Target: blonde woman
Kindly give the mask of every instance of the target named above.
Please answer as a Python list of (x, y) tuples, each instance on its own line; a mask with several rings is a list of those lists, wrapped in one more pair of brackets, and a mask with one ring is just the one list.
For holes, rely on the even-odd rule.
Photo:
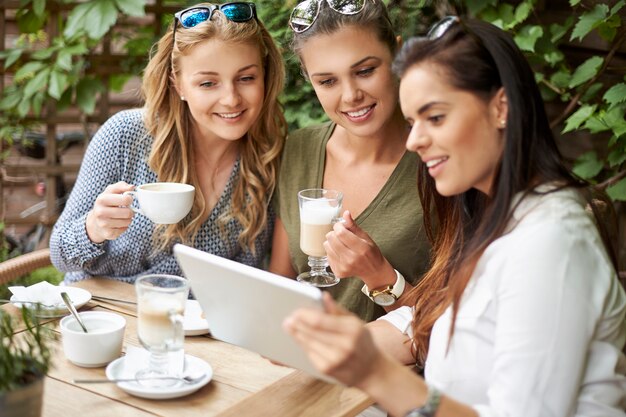
[[(181, 274), (171, 251), (173, 243), (182, 242), (208, 252), (257, 267), (267, 252), (274, 221), (268, 203), (273, 193), (286, 127), (277, 97), (283, 86), (284, 74), (280, 53), (267, 31), (258, 19), (254, 3), (237, 2), (218, 5), (200, 4), (176, 13), (173, 24), (157, 45), (144, 74), (142, 88), (145, 104), (144, 108), (120, 112), (103, 125), (91, 142), (69, 201), (54, 229), (50, 244), (53, 264), (66, 273), (65, 282), (77, 281), (95, 275), (102, 275), (129, 282), (146, 273)], [(122, 194), (138, 185), (158, 181), (188, 183), (196, 188), (194, 204), (188, 216), (177, 224), (156, 226), (150, 220), (131, 211), (132, 196)]]

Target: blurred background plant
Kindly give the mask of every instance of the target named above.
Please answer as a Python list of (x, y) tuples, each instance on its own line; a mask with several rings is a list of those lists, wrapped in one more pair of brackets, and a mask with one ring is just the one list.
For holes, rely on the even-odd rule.
[[(461, 1), (383, 0), (388, 6), (392, 20), (402, 38), (424, 33), (430, 25), (445, 15), (471, 16), (491, 22), (511, 33), (532, 64), (560, 145), (574, 172), (607, 191), (624, 220), (622, 201), (626, 201), (626, 52), (625, 0), (602, 2), (588, 0), (552, 1), (526, 0), (520, 1), (474, 0)], [(0, 53), (0, 61), (6, 74), (12, 74), (11, 82), (3, 89), (0, 99), (0, 138), (3, 142), (3, 159), (14, 143), (40, 127), (41, 117), (50, 109), (60, 112), (73, 107), (86, 116), (94, 113), (98, 98), (110, 91), (122, 91), (130, 80), (137, 79), (146, 63), (150, 48), (171, 21), (171, 13), (163, 14), (151, 24), (126, 24), (123, 30), (112, 31), (121, 22), (143, 18), (153, 10), (156, 2), (144, 0), (87, 0), (79, 2), (68, 0), (20, 0), (14, 16), (20, 33), (15, 42)], [(289, 49), (290, 32), (287, 22), (296, 0), (256, 0), (259, 16), (283, 49), (287, 71), (287, 85), (281, 98), (291, 130), (327, 119), (314, 95), (311, 85), (302, 77), (298, 62)], [(119, 59), (121, 71), (103, 80), (91, 71), (98, 63), (93, 60), (94, 51), (100, 50), (106, 37), (124, 54)], [(175, 10), (194, 5), (195, 1), (157, 1), (156, 6)], [(49, 31), (51, 15), (57, 19), (55, 31)], [(50, 10), (62, 10), (65, 17), (61, 19)], [(622, 247), (621, 258), (626, 257)]]

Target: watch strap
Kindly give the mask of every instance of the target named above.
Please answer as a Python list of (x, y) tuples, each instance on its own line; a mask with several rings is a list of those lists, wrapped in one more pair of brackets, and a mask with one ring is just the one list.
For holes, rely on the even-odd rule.
[[(404, 277), (398, 270), (394, 269), (394, 271), (396, 274), (396, 280), (389, 292), (391, 295), (395, 296), (396, 300), (400, 298), (404, 291), (406, 282)], [(370, 290), (365, 283), (361, 290), (367, 297), (373, 300), (373, 294), (372, 294), (374, 290)]]

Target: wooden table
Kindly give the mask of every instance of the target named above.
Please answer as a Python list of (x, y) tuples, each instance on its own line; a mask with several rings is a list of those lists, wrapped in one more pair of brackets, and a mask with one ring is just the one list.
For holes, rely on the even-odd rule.
[[(54, 354), (53, 368), (45, 380), (43, 417), (86, 415), (90, 417), (107, 416), (218, 416), (222, 417), (263, 416), (279, 417), (300, 416), (322, 417), (337, 416), (354, 416), (373, 403), (368, 396), (359, 390), (326, 383), (309, 376), (304, 372), (272, 364), (268, 360), (253, 352), (204, 336), (185, 338), (185, 352), (203, 359), (212, 366), (214, 373), (212, 381), (198, 391), (188, 396), (169, 400), (149, 400), (131, 396), (120, 389), (114, 384), (73, 384), (71, 380), (81, 378), (105, 378), (104, 368), (80, 368), (65, 359), (59, 338)], [(127, 322), (123, 345), (139, 346), (136, 330), (136, 313), (134, 305), (91, 300), (81, 311), (90, 310), (112, 311), (123, 315)], [(100, 278), (80, 282), (75, 285), (96, 295), (134, 301), (135, 294), (133, 285)], [(58, 333), (58, 320), (53, 323)], [(11, 305), (5, 309), (15, 309)]]

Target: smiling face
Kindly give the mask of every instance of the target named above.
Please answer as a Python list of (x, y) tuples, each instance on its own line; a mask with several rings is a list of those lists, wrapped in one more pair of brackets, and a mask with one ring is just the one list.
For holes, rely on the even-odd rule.
[(397, 85), (391, 71), (392, 54), (388, 46), (379, 40), (372, 31), (352, 26), (346, 26), (331, 34), (319, 34), (307, 40), (300, 50), (301, 59), (321, 104), (330, 119), (356, 136), (369, 136), (378, 133), (389, 120), (397, 107)]
[(245, 135), (258, 118), (261, 111), (264, 97), (264, 73), (259, 48), (253, 44), (225, 42), (220, 40), (208, 40), (195, 45), (189, 53), (180, 57), (179, 64), (179, 72), (175, 82), (177, 91), (186, 101), (193, 119), (193, 131), (198, 139), (215, 138), (230, 140), (237, 140)]
[(501, 121), (506, 119), (506, 98), (502, 88), (487, 102), (472, 93), (454, 88), (448, 81), (440, 68), (424, 62), (409, 68), (402, 78), (400, 85), (400, 97), (402, 112), (412, 128), (407, 141), (407, 149), (416, 152), (428, 167), (428, 172), (435, 179), (437, 191), (444, 196), (457, 195), (474, 188), (486, 194), (490, 193), (496, 171), (502, 157), (504, 143)]

